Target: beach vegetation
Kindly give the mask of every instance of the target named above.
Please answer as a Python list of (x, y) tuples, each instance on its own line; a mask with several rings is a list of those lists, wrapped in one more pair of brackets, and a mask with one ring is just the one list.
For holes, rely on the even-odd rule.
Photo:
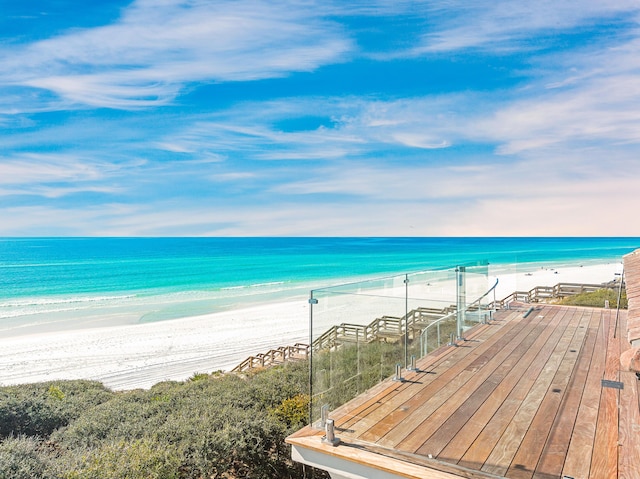
[(12, 436), (32, 436), (47, 437), (55, 430), (68, 424), (85, 413), (89, 409), (110, 399), (113, 393), (98, 382), (92, 381), (57, 381), (41, 383), (6, 387), (0, 388), (0, 438), (6, 438)]
[(308, 411), (310, 398), (308, 394), (299, 394), (293, 397), (283, 400), (280, 405), (272, 410), (272, 414), (273, 414), (289, 426), (296, 425), (302, 425), (308, 416)]
[[(356, 343), (347, 341), (334, 348), (314, 352), (312, 377), (314, 382), (313, 389), (312, 420), (318, 419), (321, 414), (321, 408), (326, 405), (332, 410), (342, 405), (386, 379), (394, 376), (397, 364), (404, 366), (405, 356), (404, 338), (399, 337), (394, 340), (364, 342)], [(407, 349), (408, 360), (412, 354), (417, 358), (421, 357), (423, 348), (430, 352), (447, 343), (450, 334), (457, 332), (457, 323), (455, 319), (440, 322), (438, 329), (434, 328), (429, 335), (425, 337), (425, 344), (421, 344), (420, 335), (416, 333), (410, 337)]]
[(194, 373), (189, 379), (190, 381), (194, 381), (205, 380), (209, 378), (209, 374), (205, 373)]
[(66, 395), (65, 394), (59, 386), (53, 384), (49, 386), (48, 392), (49, 396), (55, 399), (60, 401), (64, 400), (64, 399)]
[(289, 448), (284, 441), (286, 436), (306, 425), (308, 416), (308, 362), (298, 362), (271, 368), (257, 373), (201, 375), (195, 380), (161, 382), (149, 389), (113, 392), (98, 383), (87, 381), (68, 381), (5, 387), (0, 387), (0, 424), (3, 428), (0, 444), (0, 479), (121, 479), (139, 479), (265, 478), (316, 478), (327, 477), (325, 472), (308, 468), (291, 460)]
[(102, 444), (98, 447), (90, 449), (83, 453), (76, 451), (75, 457), (71, 457), (65, 466), (65, 470), (60, 471), (60, 477), (66, 479), (179, 479), (179, 475), (181, 460), (174, 449), (165, 447), (156, 441), (145, 439), (132, 440), (134, 441), (121, 440)]
[(322, 351), (315, 354), (313, 359), (314, 397), (312, 414), (314, 419), (320, 418), (320, 408), (324, 405), (328, 405), (331, 411), (387, 378), (393, 375), (397, 363), (402, 362), (404, 348), (398, 343), (375, 341), (370, 343), (351, 344), (347, 343), (336, 349)]
[[(610, 308), (617, 309), (619, 292), (617, 289), (611, 289), (604, 288), (591, 292), (586, 292), (562, 298), (558, 304), (591, 307), (597, 307), (604, 308), (607, 302), (608, 302)], [(623, 289), (620, 296), (620, 309), (628, 309), (628, 302), (625, 288)]]
[(3, 439), (0, 443), (0, 479), (35, 479), (56, 477), (50, 474), (53, 470), (53, 460), (47, 452), (46, 447), (38, 438), (23, 436), (16, 437), (12, 436)]

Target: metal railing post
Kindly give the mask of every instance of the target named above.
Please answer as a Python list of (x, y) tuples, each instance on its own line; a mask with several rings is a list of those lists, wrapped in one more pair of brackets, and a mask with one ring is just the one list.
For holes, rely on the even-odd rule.
[(404, 350), (404, 363), (406, 369), (408, 366), (408, 345), (409, 341), (408, 306), (408, 297), (409, 291), (408, 293), (409, 281), (408, 274), (406, 274), (404, 279), (405, 289), (405, 327)]
[(340, 439), (335, 436), (335, 428), (333, 419), (327, 419), (325, 427), (325, 436), (322, 441), (331, 445), (335, 447), (340, 444)]
[[(309, 404), (309, 425), (313, 425), (313, 348), (311, 348), (309, 359), (309, 395), (310, 399)], [(309, 306), (309, 344), (313, 346), (313, 305), (318, 304), (318, 300), (313, 297), (313, 291), (314, 290), (310, 291)]]
[(466, 298), (466, 292), (465, 275), (466, 269), (463, 265), (456, 268), (456, 294), (457, 302), (456, 300), (457, 318), (457, 335), (460, 340), (464, 339), (463, 336), (463, 324), (465, 320)]

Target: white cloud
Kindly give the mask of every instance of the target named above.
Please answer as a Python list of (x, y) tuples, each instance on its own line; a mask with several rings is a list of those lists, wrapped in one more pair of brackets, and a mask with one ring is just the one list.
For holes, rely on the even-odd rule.
[(61, 182), (92, 181), (103, 179), (105, 175), (105, 165), (88, 162), (82, 159), (62, 155), (42, 154), (25, 154), (19, 157), (1, 159), (0, 165), (0, 184), (13, 185)]
[(212, 175), (210, 180), (217, 182), (231, 182), (240, 181), (244, 180), (257, 178), (257, 174), (253, 172), (244, 172), (238, 171), (236, 172), (224, 173), (220, 174)]
[[(623, 222), (613, 203), (632, 210), (639, 207), (640, 167), (636, 154), (640, 135), (640, 42), (633, 28), (620, 36), (562, 53), (541, 52), (529, 58), (532, 66), (518, 87), (388, 99), (369, 97), (297, 97), (240, 103), (211, 113), (165, 113), (161, 121), (151, 113), (119, 114), (109, 118), (81, 114), (51, 128), (25, 123), (0, 139), (6, 151), (66, 151), (71, 153), (9, 153), (0, 162), (0, 196), (29, 194), (57, 200), (75, 193), (107, 193), (121, 202), (91, 206), (50, 202), (58, 206), (4, 207), (0, 212), (1, 234), (230, 235), (387, 235), (640, 234), (638, 224)], [(54, 108), (54, 98), (42, 91), (57, 92), (68, 103), (130, 109), (169, 104), (191, 82), (248, 80), (283, 75), (342, 60), (354, 47), (340, 27), (297, 3), (194, 2), (189, 5), (169, 1), (135, 2), (114, 25), (73, 32), (27, 46), (0, 65), (0, 78), (12, 82), (11, 95), (0, 100), (0, 111), (18, 123), (21, 85), (41, 90), (32, 104)], [(608, 5), (585, 2), (582, 12), (562, 1), (550, 3), (501, 2), (495, 3), (425, 2), (419, 7), (443, 17), (455, 7), (457, 12), (425, 36), (422, 53), (470, 48), (505, 49), (528, 48), (527, 39), (546, 30), (588, 26), (596, 17), (634, 11), (634, 4), (624, 2)], [(342, 6), (367, 14), (411, 11), (410, 5), (379, 2), (370, 5)], [(311, 114), (325, 120), (304, 131), (286, 127)]]
[(446, 140), (432, 138), (429, 133), (411, 132), (399, 132), (392, 135), (392, 138), (396, 140), (401, 144), (411, 147), (423, 149), (436, 149), (445, 148), (451, 146), (450, 142)]
[(331, 145), (323, 146), (316, 144), (316, 147), (310, 147), (306, 148), (298, 145), (291, 151), (287, 151), (283, 149), (255, 154), (255, 158), (262, 160), (330, 160), (344, 158), (356, 154), (355, 148), (346, 149)]
[[(171, 201), (135, 205), (105, 204), (95, 208), (74, 206), (64, 209), (48, 206), (0, 209), (0, 222), (3, 226), (3, 234), (33, 234), (149, 236), (167, 235), (188, 236), (208, 235), (229, 236), (276, 235), (327, 236), (347, 234), (358, 236), (491, 236), (587, 235), (640, 236), (640, 226), (629, 220), (627, 211), (640, 209), (640, 197), (626, 194), (611, 181), (595, 194), (584, 188), (577, 192), (574, 188), (566, 195), (558, 189), (555, 194), (540, 196), (511, 196), (507, 198), (492, 196), (444, 199), (430, 202), (420, 198), (397, 201), (347, 201), (325, 202), (311, 204), (284, 200), (267, 204), (231, 205), (221, 208), (202, 200), (196, 204)], [(619, 185), (625, 188), (636, 186), (630, 178)], [(605, 192), (609, 201), (602, 201)], [(625, 205), (614, 209), (612, 205)]]
[[(290, 98), (277, 101), (246, 103), (212, 115), (214, 120), (203, 118), (198, 123), (172, 135), (165, 141), (192, 152), (205, 145), (231, 154), (240, 150), (245, 158), (262, 159), (323, 159), (332, 160), (369, 158), (373, 164), (383, 162), (390, 154), (381, 152), (390, 148), (394, 157), (411, 153), (414, 162), (419, 150), (434, 150), (473, 143), (493, 148), (496, 153), (509, 156), (525, 154), (526, 161), (542, 161), (550, 155), (558, 158), (578, 150), (585, 153), (579, 164), (598, 163), (611, 149), (637, 144), (640, 139), (640, 77), (627, 60), (640, 52), (640, 43), (633, 40), (608, 53), (608, 68), (604, 71), (596, 65), (602, 53), (592, 48), (574, 55), (570, 61), (588, 73), (561, 87), (548, 88), (549, 81), (559, 75), (543, 76), (522, 90), (479, 93), (473, 92), (409, 98), (387, 101), (356, 98)], [(307, 116), (310, 111), (331, 119), (332, 126), (308, 131), (281, 132), (277, 126), (280, 120)], [(569, 61), (565, 54), (550, 57), (551, 62)], [(469, 161), (485, 162), (486, 158), (471, 156)], [(554, 71), (569, 71), (556, 64)]]
[(205, 2), (139, 1), (123, 11), (122, 19), (112, 25), (72, 31), (54, 38), (43, 40), (18, 48), (14, 45), (0, 51), (0, 71), (4, 85), (23, 85), (49, 90), (73, 102), (100, 107), (125, 108), (143, 107), (170, 102), (185, 84), (196, 81), (244, 81), (281, 76), (296, 71), (310, 71), (325, 63), (337, 61), (353, 48), (351, 42), (336, 24), (322, 19), (302, 4), (245, 1)]
[(54, 187), (38, 186), (37, 185), (21, 190), (6, 191), (4, 192), (0, 191), (0, 196), (5, 195), (25, 194), (34, 195), (46, 198), (53, 199), (61, 198), (69, 195), (78, 194), (95, 193), (113, 195), (120, 194), (123, 190), (122, 188), (104, 185), (102, 186), (84, 185), (72, 186), (58, 186)]
[(0, 158), (0, 197), (26, 195), (50, 199), (58, 199), (74, 194), (97, 193), (115, 196), (125, 193), (130, 186), (125, 186), (122, 180), (130, 178), (144, 163), (137, 161), (124, 162), (120, 164), (114, 162), (92, 158), (90, 153), (83, 155), (76, 153), (26, 153)]
[[(170, 145), (173, 151), (197, 152), (204, 148), (211, 148), (229, 155), (240, 152), (243, 158), (266, 160), (333, 160), (350, 158), (355, 159), (370, 155), (376, 156), (379, 150), (390, 148), (428, 150), (446, 148), (461, 135), (457, 132), (463, 127), (455, 126), (465, 115), (464, 98), (457, 95), (438, 97), (413, 98), (389, 101), (367, 100), (359, 98), (287, 98), (276, 101), (250, 102), (235, 106), (226, 111), (216, 112), (207, 117), (200, 115), (196, 121), (187, 121), (184, 128), (167, 136), (161, 143)], [(321, 126), (311, 130), (297, 131), (283, 131), (278, 125), (280, 121), (306, 117), (310, 112), (331, 119), (331, 126)], [(451, 112), (456, 108), (460, 109), (456, 115)]]
[(626, 144), (640, 144), (640, 75), (623, 73), (590, 78), (567, 87), (538, 92), (525, 99), (517, 100), (497, 109), (494, 115), (479, 120), (476, 131), (480, 134), (499, 142), (498, 152), (502, 154), (514, 154), (526, 151), (553, 147), (566, 148), (584, 148), (598, 146), (605, 149)]
[(507, 0), (481, 0), (473, 3), (463, 0), (443, 0), (429, 3), (429, 12), (437, 25), (434, 30), (423, 35), (422, 43), (413, 50), (413, 54), (452, 51), (473, 48), (487, 49), (493, 52), (505, 50), (537, 49), (544, 44), (546, 36), (553, 33), (570, 31), (575, 28), (588, 27), (597, 23), (606, 22), (615, 18), (627, 21), (630, 15), (637, 15), (640, 11), (640, 7), (635, 0), (622, 0), (614, 2), (603, 2), (596, 0), (583, 0), (577, 3), (573, 0), (542, 0), (534, 2)]
[(108, 73), (103, 74), (85, 75), (51, 76), (42, 78), (24, 79), (23, 85), (51, 91), (70, 102), (97, 107), (102, 107), (122, 109), (135, 109), (153, 106), (159, 106), (169, 103), (177, 94), (179, 90), (177, 85), (154, 81), (150, 78), (145, 81), (133, 81), (125, 75), (116, 75)]
[[(584, 191), (579, 195), (564, 194), (529, 197), (513, 197), (508, 200), (492, 198), (480, 199), (468, 208), (457, 211), (456, 221), (441, 218), (437, 228), (441, 235), (523, 236), (640, 236), (640, 227), (636, 223), (628, 220), (628, 212), (640, 209), (640, 198), (636, 195), (631, 195), (619, 188), (607, 187), (608, 194), (604, 195), (598, 190), (589, 192)], [(637, 189), (639, 184), (621, 185), (630, 186)]]

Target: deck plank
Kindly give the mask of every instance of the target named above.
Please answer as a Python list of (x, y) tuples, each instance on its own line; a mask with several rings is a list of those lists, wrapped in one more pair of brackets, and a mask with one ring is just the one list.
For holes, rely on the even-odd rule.
[(526, 372), (497, 411), (490, 419), (459, 461), (460, 466), (480, 469), (486, 462), (500, 438), (508, 427), (518, 409), (529, 393), (547, 364), (549, 358), (557, 347), (567, 328), (569, 318), (574, 312), (564, 309), (556, 309), (553, 319), (556, 323), (556, 327), (541, 351), (532, 362)]
[(430, 446), (436, 452), (441, 460), (458, 463), (474, 441), (482, 431), (506, 400), (514, 391), (519, 383), (525, 378), (532, 374), (537, 375), (534, 371), (536, 359), (542, 357), (549, 338), (556, 332), (559, 326), (558, 322), (552, 322), (557, 314), (545, 314), (546, 327), (544, 331), (536, 337), (535, 341), (522, 358), (495, 390), (489, 399), (482, 404), (474, 414), (470, 416), (454, 436), (450, 438), (448, 427), (441, 430), (429, 440)]
[[(447, 460), (457, 463), (467, 448), (459, 449), (453, 458), (449, 456), (443, 457), (440, 453), (454, 437), (470, 436), (468, 429), (463, 435), (459, 433), (482, 407), (487, 412), (487, 404), (494, 412), (504, 400), (535, 357), (539, 354), (540, 350), (554, 329), (550, 325), (552, 315), (545, 315), (544, 319), (540, 322), (532, 333), (527, 335), (515, 350), (518, 354), (513, 354), (499, 366), (491, 376), (485, 381), (461, 404), (423, 444), (418, 451), (419, 454), (436, 456), (441, 460)], [(485, 417), (484, 423), (490, 418)], [(476, 436), (480, 432), (476, 430)]]
[(601, 379), (604, 373), (604, 365), (606, 356), (608, 324), (601, 320), (598, 329), (595, 347), (578, 413), (562, 473), (569, 477), (585, 478), (589, 477), (590, 461), (585, 459), (591, 457), (593, 450), (597, 418), (601, 392)]
[[(417, 362), (418, 372), (404, 372), (407, 382), (393, 382), (389, 380), (383, 382), (369, 392), (335, 411), (332, 416), (342, 417), (336, 424), (341, 430), (352, 431), (365, 431), (382, 418), (389, 414), (391, 405), (409, 400), (417, 393), (416, 387), (409, 387), (418, 383), (426, 387), (440, 376), (435, 371), (446, 370), (463, 360), (466, 354), (464, 350), (443, 346)], [(487, 329), (489, 325), (480, 325), (469, 332), (469, 337), (473, 340), (484, 340), (485, 336), (491, 336), (494, 332)]]
[(556, 417), (550, 431), (548, 440), (545, 445), (539, 462), (533, 475), (534, 479), (543, 479), (560, 477), (563, 469), (571, 437), (573, 433), (586, 383), (594, 352), (601, 316), (599, 312), (591, 311), (590, 319), (583, 348), (580, 350), (575, 374), (570, 383), (559, 412)]
[(500, 365), (529, 333), (534, 330), (540, 321), (538, 317), (530, 317), (511, 321), (518, 326), (513, 328), (503, 335), (496, 335), (493, 341), (488, 341), (477, 346), (474, 362), (468, 363), (460, 373), (451, 378), (443, 378), (438, 391), (426, 400), (422, 399), (408, 416), (406, 420), (392, 428), (387, 427), (387, 433), (380, 436), (380, 443), (395, 448), (416, 452), (424, 442), (442, 423), (469, 394), (486, 380), (494, 369)]
[(526, 398), (521, 404), (509, 425), (500, 438), (481, 470), (498, 475), (505, 475), (517, 451), (519, 446), (542, 402), (549, 387), (553, 380), (568, 347), (572, 340), (580, 318), (580, 313), (574, 311), (570, 316), (570, 322), (566, 330)]
[[(415, 385), (407, 395), (404, 402), (394, 400), (382, 405), (374, 412), (366, 416), (351, 428), (359, 432), (355, 437), (363, 441), (375, 442), (387, 434), (391, 427), (405, 421), (404, 425), (412, 425), (414, 429), (424, 417), (424, 410), (437, 407), (446, 401), (450, 394), (471, 378), (474, 373), (467, 368), (481, 357), (485, 349), (494, 345), (500, 334), (494, 334), (485, 340), (472, 340), (459, 347), (453, 348), (450, 356), (436, 368), (431, 370), (430, 382), (422, 385)], [(504, 331), (507, 337), (517, 333), (524, 326), (518, 321), (509, 321), (504, 324), (494, 326)], [(473, 348), (472, 344), (483, 346)], [(416, 424), (416, 418), (421, 418)]]
[[(343, 445), (333, 448), (321, 444), (319, 431), (307, 428), (305, 435), (294, 435), (292, 441), (313, 436), (313, 441), (306, 443), (309, 447), (355, 461), (364, 460), (363, 452), (434, 470), (460, 478), (557, 479), (565, 476), (583, 479), (640, 479), (640, 383), (632, 372), (620, 372), (619, 355), (630, 346), (626, 338), (627, 316), (623, 313), (617, 323), (614, 310), (538, 304), (537, 313), (524, 318), (521, 311), (502, 311), (504, 319), (478, 330), (476, 339), (457, 347), (442, 348), (419, 361), (420, 372), (404, 372), (406, 382), (387, 381), (332, 412)], [(407, 477), (416, 479), (430, 476), (418, 472)], [(623, 383), (605, 384), (602, 379)]]
[(621, 379), (625, 386), (621, 392), (620, 405), (620, 410), (621, 422), (619, 430), (619, 441), (620, 445), (619, 458), (619, 479), (635, 479), (640, 478), (640, 400), (639, 383), (640, 383), (633, 372), (621, 372)]
[(474, 394), (479, 396), (478, 401), (489, 395), (513, 366), (520, 355), (514, 353), (532, 332), (542, 331), (543, 327), (539, 325), (540, 320), (536, 319), (528, 323), (527, 327), (522, 329), (519, 334), (511, 338), (507, 344), (503, 344), (500, 350), (496, 353), (494, 348), (489, 348), (483, 356), (482, 361), (471, 365), (467, 370), (473, 373), (468, 381), (452, 393), (446, 401), (432, 413), (428, 420), (423, 421), (414, 431), (399, 442), (394, 442), (403, 435), (399, 429), (392, 430), (381, 443), (389, 442), (390, 446), (413, 451), (418, 454), (430, 454), (435, 455), (435, 451), (427, 451), (423, 449), (424, 442), (439, 430), (444, 428), (444, 423), (461, 407), (466, 403), (470, 413), (480, 407), (476, 400), (468, 401)]
[[(640, 478), (640, 407), (639, 388), (640, 382), (633, 372), (621, 371), (620, 378), (625, 387), (620, 391), (620, 409), (619, 442), (620, 446), (619, 455), (618, 474), (619, 479), (633, 479)], [(627, 324), (627, 313), (621, 310), (621, 330), (625, 331)], [(629, 342), (621, 338), (621, 353), (632, 347)]]
[[(618, 415), (619, 389), (607, 387), (602, 387), (594, 445), (590, 473), (590, 478), (595, 479), (617, 477), (618, 449)], [(605, 323), (609, 326), (607, 339), (608, 345), (603, 380), (619, 381), (620, 333), (615, 329), (616, 323), (610, 310), (605, 314)]]
[[(405, 373), (407, 381), (403, 382), (385, 381), (394, 392), (387, 397), (385, 401), (381, 401), (374, 397), (354, 411), (350, 409), (349, 416), (346, 420), (340, 420), (335, 423), (342, 429), (351, 432), (354, 438), (359, 438), (373, 427), (385, 427), (383, 423), (393, 423), (396, 419), (398, 404), (408, 404), (419, 400), (415, 395), (427, 395), (440, 386), (431, 384), (446, 381), (448, 377), (453, 377), (457, 370), (464, 367), (467, 361), (472, 361), (473, 357), (468, 357), (467, 352), (462, 348), (445, 347), (441, 348), (448, 353), (441, 356), (440, 360), (433, 363), (430, 367), (426, 368), (419, 362), (420, 370), (416, 372)], [(492, 331), (486, 331), (481, 327), (479, 334), (473, 335), (478, 342), (484, 339), (483, 335), (492, 336)], [(440, 374), (443, 370), (446, 374)], [(340, 414), (337, 412), (332, 415)]]
[[(406, 383), (394, 382), (389, 380), (385, 380), (366, 391), (347, 403), (337, 408), (330, 413), (332, 417), (339, 418), (335, 423), (337, 427), (344, 429), (348, 429), (352, 426), (364, 416), (366, 416), (382, 404), (391, 400), (396, 395), (406, 388)], [(450, 352), (445, 345), (420, 359), (417, 364), (420, 371), (418, 374), (429, 373), (443, 361), (450, 361), (449, 356)], [(480, 325), (480, 327), (473, 329), (471, 333), (473, 336), (482, 334), (485, 325)]]
[(532, 477), (540, 459), (551, 430), (551, 426), (558, 413), (564, 397), (567, 393), (569, 384), (581, 350), (584, 345), (585, 338), (591, 318), (590, 310), (582, 310), (580, 322), (551, 383), (538, 410), (531, 423), (506, 474), (509, 478), (518, 479), (528, 479)]

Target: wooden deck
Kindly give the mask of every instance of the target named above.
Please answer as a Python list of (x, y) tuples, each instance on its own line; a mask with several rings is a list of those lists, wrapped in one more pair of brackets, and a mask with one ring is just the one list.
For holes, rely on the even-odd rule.
[(306, 428), (286, 439), (293, 447), (390, 472), (400, 477), (443, 478), (559, 478), (566, 477), (578, 479), (640, 478), (640, 405), (639, 382), (634, 373), (620, 370), (619, 354), (630, 347), (627, 337), (626, 311), (571, 307), (538, 304), (528, 316), (524, 314), (531, 305), (523, 304), (517, 309), (499, 311), (491, 324), (479, 326), (467, 334), (467, 341), (456, 346), (444, 346), (418, 362), (419, 372), (404, 372), (404, 383), (387, 380), (330, 414), (336, 425), (336, 434), (342, 441), (337, 448), (321, 442), (322, 431)]

